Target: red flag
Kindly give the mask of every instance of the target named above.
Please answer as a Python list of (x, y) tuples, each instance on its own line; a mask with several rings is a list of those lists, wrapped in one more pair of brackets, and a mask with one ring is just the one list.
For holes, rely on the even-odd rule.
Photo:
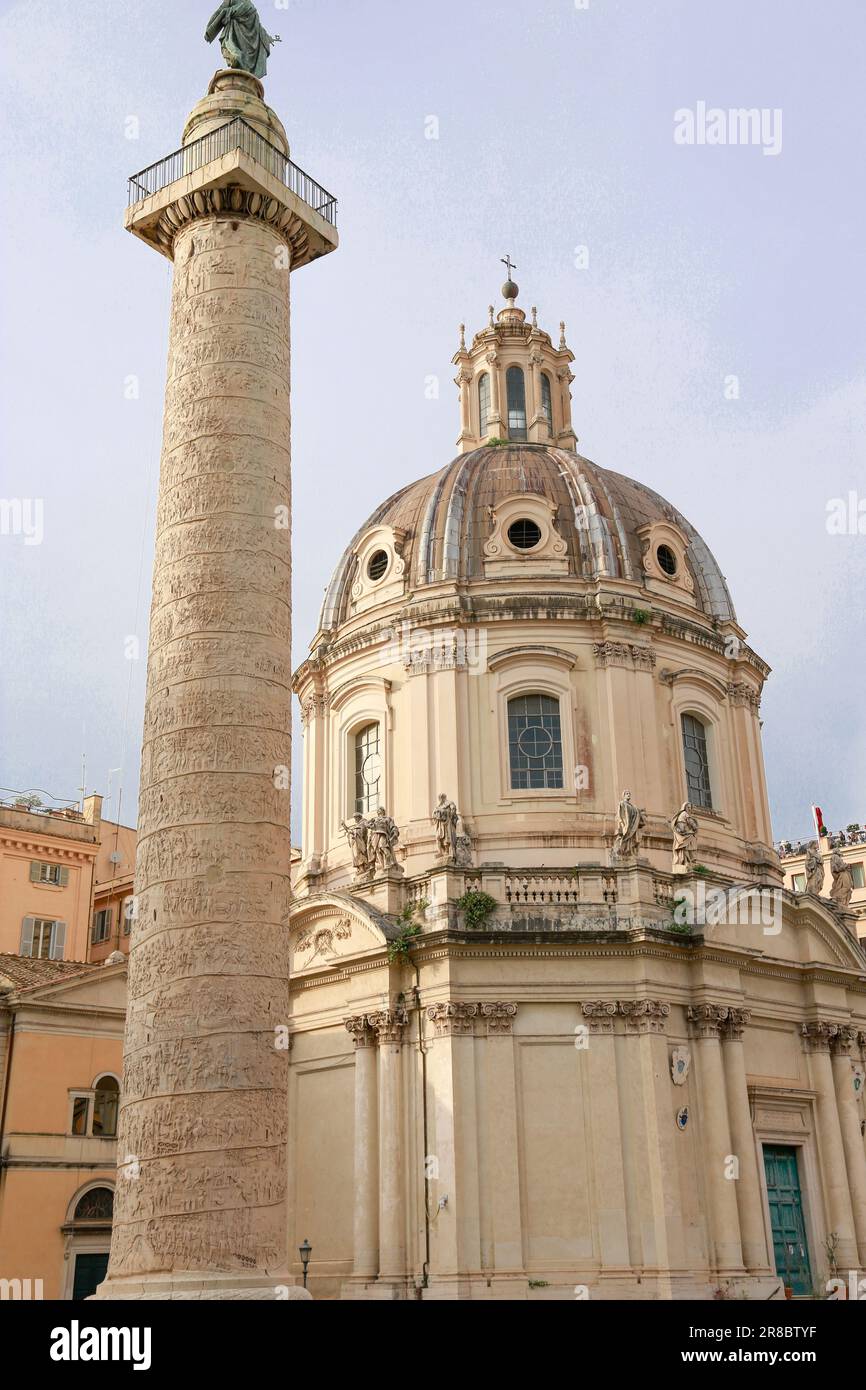
[(816, 805), (811, 808), (816, 831), (819, 841), (821, 837), (827, 833), (823, 818), (823, 814), (821, 808)]

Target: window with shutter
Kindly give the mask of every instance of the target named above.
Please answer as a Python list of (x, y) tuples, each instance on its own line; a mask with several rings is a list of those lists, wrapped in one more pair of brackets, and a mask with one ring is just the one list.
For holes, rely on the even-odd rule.
[(60, 879), (59, 877), (60, 886), (64, 887), (68, 885), (70, 872), (69, 867), (61, 867), (60, 870)]
[(37, 882), (41, 881), (42, 864), (37, 861), (31, 861), (30, 868), (30, 882)]
[(51, 938), (50, 958), (54, 960), (60, 960), (64, 959), (64, 954), (66, 930), (66, 922), (59, 921), (54, 923)]
[(35, 920), (33, 917), (24, 917), (22, 925), (19, 953), (21, 956), (30, 957), (33, 951), (33, 944)]

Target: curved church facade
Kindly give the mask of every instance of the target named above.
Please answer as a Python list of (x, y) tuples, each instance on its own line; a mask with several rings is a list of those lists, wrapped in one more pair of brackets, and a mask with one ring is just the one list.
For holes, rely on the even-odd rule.
[(293, 678), (304, 721), (303, 843), (291, 919), (290, 1244), (313, 1244), (312, 1291), (320, 1297), (457, 1299), (769, 1297), (812, 1292), (836, 1270), (866, 1268), (866, 959), (845, 900), (787, 891), (772, 840), (758, 713), (768, 666), (749, 646), (718, 564), (693, 525), (650, 487), (581, 458), (572, 420), (570, 350), (524, 313), (509, 279), (503, 308), (455, 355), (460, 404), (459, 454), (450, 465), (388, 498), (358, 530), (335, 569), (309, 655)]

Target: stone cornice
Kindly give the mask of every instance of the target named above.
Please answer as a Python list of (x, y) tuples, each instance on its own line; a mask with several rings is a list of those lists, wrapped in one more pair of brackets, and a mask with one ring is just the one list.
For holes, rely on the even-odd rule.
[(263, 222), (290, 246), (292, 266), (309, 258), (309, 233), (304, 223), (292, 209), (277, 199), (259, 191), (243, 187), (239, 184), (229, 184), (222, 187), (204, 187), (181, 196), (164, 208), (155, 223), (154, 234), (157, 241), (170, 255), (176, 235), (190, 223), (198, 219), (220, 215)]

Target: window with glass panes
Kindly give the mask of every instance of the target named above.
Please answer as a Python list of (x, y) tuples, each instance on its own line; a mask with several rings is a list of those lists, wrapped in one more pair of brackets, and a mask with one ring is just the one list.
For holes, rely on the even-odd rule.
[(517, 366), (511, 366), (506, 373), (507, 409), (508, 413), (508, 439), (518, 442), (525, 442), (527, 438), (525, 383), (523, 370)]
[(380, 728), (378, 724), (372, 724), (360, 730), (355, 737), (355, 811), (362, 814), (377, 810), (380, 804), (380, 790), (382, 766), (380, 748)]
[(563, 761), (559, 701), (541, 693), (514, 697), (508, 704), (508, 730), (511, 785), (512, 789), (554, 789), (563, 787)]
[(682, 728), (683, 748), (687, 785), (687, 799), (691, 805), (712, 810), (712, 796), (709, 767), (706, 731), (705, 726), (697, 719), (690, 715), (682, 715)]
[(490, 412), (490, 377), (488, 373), (483, 373), (479, 379), (478, 388), (479, 410), (479, 434), (482, 439), (486, 437), (488, 428), (488, 420)]
[(552, 432), (553, 426), (551, 381), (548, 373), (542, 373), (541, 378), (541, 409), (549, 430)]

